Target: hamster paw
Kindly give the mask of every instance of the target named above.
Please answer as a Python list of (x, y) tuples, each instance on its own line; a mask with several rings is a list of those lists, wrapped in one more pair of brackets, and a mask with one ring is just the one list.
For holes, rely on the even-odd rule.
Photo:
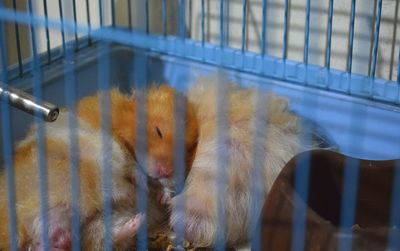
[[(48, 250), (55, 251), (65, 251), (70, 250), (71, 246), (71, 237), (70, 235), (65, 229), (61, 228), (57, 228), (52, 231), (50, 237), (50, 241), (49, 245)], [(36, 244), (32, 246), (29, 250), (36, 251), (40, 251), (45, 250), (43, 243), (36, 243)]]
[(171, 202), (172, 197), (170, 192), (168, 191), (164, 190), (160, 192), (157, 195), (157, 201), (162, 205), (169, 205)]
[(129, 220), (119, 229), (117, 233), (115, 233), (113, 237), (113, 241), (114, 243), (118, 243), (124, 240), (134, 237), (136, 234), (144, 219), (144, 218), (143, 214), (137, 214)]
[(193, 197), (194, 201), (189, 197), (186, 198), (185, 205), (185, 209), (183, 210), (177, 206), (179, 197), (183, 195), (178, 195), (172, 199), (172, 211), (170, 221), (171, 226), (174, 227), (184, 225), (185, 239), (191, 243), (195, 246), (199, 246), (206, 247), (214, 245), (216, 235), (217, 227), (217, 221), (214, 215), (214, 210), (215, 208), (206, 203), (202, 203), (194, 198)]

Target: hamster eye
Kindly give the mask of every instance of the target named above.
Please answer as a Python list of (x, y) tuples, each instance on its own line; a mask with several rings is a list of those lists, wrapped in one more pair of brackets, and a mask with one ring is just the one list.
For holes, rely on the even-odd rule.
[(163, 136), (160, 129), (157, 127), (156, 126), (156, 131), (158, 135), (162, 140)]

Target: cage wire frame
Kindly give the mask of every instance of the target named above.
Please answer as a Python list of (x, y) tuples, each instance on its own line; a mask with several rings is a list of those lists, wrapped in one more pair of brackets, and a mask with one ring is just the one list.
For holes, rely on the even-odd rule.
[[(331, 69), (330, 64), (331, 52), (332, 24), (334, 16), (333, 7), (334, 2), (330, 0), (327, 35), (327, 46), (325, 52), (325, 65), (321, 66), (308, 64), (310, 25), (310, 1), (307, 1), (305, 30), (304, 35), (304, 44), (303, 63), (287, 59), (288, 43), (288, 27), (290, 8), (290, 2), (285, 0), (282, 57), (277, 59), (266, 54), (266, 18), (263, 14), (261, 41), (261, 53), (255, 53), (245, 50), (246, 44), (245, 35), (248, 24), (247, 18), (242, 18), (242, 35), (241, 48), (237, 49), (226, 46), (227, 36), (227, 4), (220, 4), (220, 12), (224, 14), (220, 16), (220, 39), (219, 46), (212, 44), (206, 43), (205, 20), (205, 4), (202, 0), (201, 19), (201, 43), (187, 37), (184, 27), (178, 24), (177, 36), (167, 35), (165, 22), (162, 29), (162, 35), (157, 35), (150, 32), (149, 27), (149, 3), (145, 1), (145, 16), (144, 32), (136, 30), (115, 31), (111, 29), (116, 28), (114, 8), (111, 8), (111, 22), (110, 26), (103, 27), (103, 1), (99, 1), (100, 21), (100, 28), (92, 32), (89, 18), (86, 25), (76, 24), (76, 9), (73, 7), (74, 21), (64, 20), (62, 15), (63, 11), (60, 4), (60, 21), (67, 23), (64, 29), (57, 28), (64, 34), (66, 29), (72, 32), (75, 36), (75, 49), (82, 48), (91, 44), (93, 38), (98, 39), (106, 39), (103, 33), (114, 32), (124, 34), (126, 36), (117, 36), (109, 40), (116, 43), (123, 44), (156, 52), (176, 56), (220, 66), (231, 69), (283, 80), (301, 85), (337, 92), (393, 104), (399, 104), (399, 99), (400, 92), (398, 87), (399, 77), (394, 81), (376, 78), (376, 70), (382, 5), (382, 1), (378, 1), (376, 10), (372, 57), (369, 76), (352, 73), (355, 9), (356, 2), (352, 1), (351, 17), (349, 27), (347, 67), (345, 72)], [(56, 29), (57, 20), (50, 20), (46, 17), (34, 16), (32, 20), (18, 12), (4, 9), (4, 20), (15, 23), (17, 29), (18, 23), (27, 25), (33, 24), (46, 29), (46, 37), (49, 28)], [(53, 59), (62, 58), (65, 45), (65, 38), (63, 38), (62, 48), (51, 50), (47, 38), (47, 64)], [(185, 1), (179, 1), (178, 23), (186, 23), (187, 7)], [(24, 67), (21, 59), (20, 46), (17, 45), (18, 51), (18, 69), (20, 77), (29, 66)], [(167, 6), (164, 2), (162, 20), (166, 20)], [(10, 72), (10, 80), (15, 79), (17, 68)], [(87, 34), (87, 39), (78, 39), (78, 34)], [(247, 1), (243, 1), (243, 15), (246, 11)], [(262, 12), (267, 9), (267, 2), (263, 1)], [(398, 59), (400, 55), (392, 56), (391, 60)], [(43, 62), (46, 54), (43, 54), (40, 61)], [(92, 12), (87, 6), (87, 13)], [(134, 39), (128, 39), (131, 35)]]
[[(260, 54), (246, 50), (246, 35), (248, 28), (247, 11), (249, 0), (242, 0), (242, 10), (241, 45), (239, 49), (229, 47), (227, 32), (229, 1), (219, 0), (219, 41), (216, 45), (206, 41), (206, 0), (201, 0), (201, 41), (192, 40), (186, 30), (188, 8), (193, 2), (189, 0), (178, 0), (178, 18), (179, 22), (176, 36), (167, 33), (167, 0), (161, 0), (163, 25), (161, 34), (155, 34), (150, 31), (149, 0), (144, 0), (144, 29), (138, 29), (132, 26), (132, 13), (128, 11), (129, 27), (120, 29), (116, 24), (115, 9), (115, 0), (110, 0), (111, 6), (110, 10), (105, 9), (105, 0), (98, 0), (100, 26), (93, 29), (90, 18), (90, 1), (86, 0), (87, 21), (85, 25), (77, 23), (76, 0), (72, 1), (73, 21), (64, 19), (66, 2), (59, 0), (59, 20), (48, 19), (47, 0), (43, 0), (45, 17), (33, 14), (32, 0), (28, 0), (28, 12), (17, 11), (17, 0), (12, 0), (12, 9), (4, 7), (4, 0), (0, 0), (1, 81), (6, 85), (11, 84), (28, 75), (33, 75), (33, 94), (37, 102), (42, 101), (41, 82), (41, 72), (44, 67), (58, 60), (64, 60), (65, 92), (67, 103), (71, 142), (69, 146), (71, 157), (72, 233), (79, 233), (79, 177), (77, 167), (77, 139), (73, 136), (77, 128), (76, 113), (76, 77), (71, 63), (75, 53), (88, 46), (97, 45), (99, 54), (99, 67), (100, 81), (97, 86), (103, 93), (110, 88), (109, 77), (109, 61), (106, 55), (111, 45), (116, 43), (159, 54), (168, 55), (263, 77), (282, 80), (297, 85), (335, 92), (396, 106), (400, 105), (400, 73), (395, 81), (376, 77), (376, 70), (383, 0), (376, 1), (372, 57), (369, 76), (352, 73), (354, 30), (356, 18), (356, 0), (351, 1), (351, 13), (349, 25), (347, 67), (345, 72), (331, 68), (332, 26), (334, 19), (334, 0), (329, 0), (327, 27), (327, 41), (324, 66), (309, 64), (309, 59), (311, 0), (306, 0), (303, 62), (287, 59), (290, 0), (285, 0), (284, 5), (282, 51), (280, 59), (267, 54), (267, 0), (262, 0), (262, 18)], [(15, 200), (10, 113), (7, 97), (2, 97), (2, 137), (4, 148), (3, 153), (7, 172), (11, 245), (9, 250), (17, 250)], [(44, 122), (37, 118), (35, 122), (39, 129), (36, 136), (39, 147), (39, 161), (41, 213), (44, 225), (42, 236), (45, 250), (49, 248), (48, 244), (47, 213), (47, 177), (44, 146)], [(347, 162), (344, 189), (349, 192), (343, 199), (341, 225), (344, 231), (353, 224), (358, 173), (357, 163)], [(305, 210), (299, 202), (297, 208), (293, 211), (296, 226), (293, 230), (292, 243), (296, 250), (304, 250)], [(6, 22), (14, 24), (18, 61), (16, 65), (8, 66), (4, 26)], [(400, 226), (400, 162), (393, 178), (395, 186), (392, 198), (391, 221), (392, 226)], [(101, 99), (104, 104), (101, 109), (103, 156), (109, 152), (109, 97), (102, 94)], [(103, 217), (106, 228), (105, 249), (112, 250), (112, 244), (110, 231), (111, 217), (111, 203), (109, 194), (104, 193)], [(219, 97), (218, 122), (219, 142), (225, 141), (227, 124), (223, 108), (226, 103), (226, 96), (222, 90)], [(19, 27), (23, 25), (30, 27), (31, 57), (25, 60), (22, 58)], [(36, 35), (35, 29), (39, 27), (44, 28), (47, 42), (45, 53), (39, 54), (36, 49)], [(308, 188), (308, 172), (296, 173), (296, 185), (306, 199)], [(184, 158), (181, 144), (174, 153), (180, 167), (175, 175), (178, 184), (182, 184)], [(108, 158), (102, 158), (102, 171), (103, 191), (109, 190), (111, 185), (107, 178), (110, 174)], [(52, 49), (49, 33), (51, 29), (60, 31), (62, 36), (62, 47)], [(147, 246), (147, 233), (143, 229), (138, 236), (138, 249), (145, 250)], [(138, 188), (139, 206), (141, 212), (146, 209), (146, 193)], [(399, 238), (393, 230), (388, 241), (390, 249), (400, 246)], [(219, 175), (223, 185), (226, 157), (222, 151), (219, 155), (222, 172)], [(219, 229), (217, 249), (225, 249), (223, 229)], [(72, 250), (80, 250), (80, 235), (72, 235)], [(146, 152), (146, 137), (140, 137), (137, 146), (138, 151)], [(339, 250), (349, 250), (351, 246), (351, 238), (339, 244)], [(145, 120), (145, 107), (141, 100), (138, 119)], [(315, 107), (315, 100), (304, 100), (304, 107), (311, 110)], [(397, 72), (400, 72), (400, 53), (391, 57), (392, 65), (397, 59)], [(260, 247), (260, 237), (256, 233), (252, 246), (257, 251)], [(139, 85), (147, 82), (144, 74), (133, 81)], [(355, 142), (364, 134), (352, 127)], [(103, 17), (108, 10), (111, 14), (111, 24), (106, 24)], [(363, 114), (356, 115), (352, 124), (363, 122)], [(254, 202), (261, 196), (253, 186)], [(178, 230), (178, 240), (183, 241), (183, 228)], [(255, 116), (254, 125), (258, 128), (262, 126), (257, 122), (261, 114)], [(253, 178), (257, 177), (260, 171), (255, 164)], [(137, 63), (134, 67), (141, 67), (144, 73), (146, 64)], [(174, 111), (177, 117), (184, 115), (184, 110)], [(262, 158), (261, 153), (253, 153), (253, 159)], [(138, 128), (138, 135), (145, 135), (143, 128)], [(308, 135), (302, 135), (302, 141), (308, 141)], [(126, 0), (131, 11), (132, 0)], [(179, 125), (177, 130), (183, 131), (184, 125)], [(261, 144), (254, 137), (253, 144)], [(224, 217), (219, 217), (222, 227)], [(223, 209), (218, 215), (224, 216)], [(220, 196), (224, 196), (220, 187)], [(252, 223), (257, 224), (255, 218)]]

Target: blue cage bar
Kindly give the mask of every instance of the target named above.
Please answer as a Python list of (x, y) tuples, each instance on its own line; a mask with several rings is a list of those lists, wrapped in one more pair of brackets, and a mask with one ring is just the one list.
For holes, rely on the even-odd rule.
[[(27, 0), (25, 9), (17, 5), (17, 1), (0, 2), (0, 18), (1, 86), (10, 86), (33, 94), (33, 103), (51, 102), (68, 109), (70, 174), (71, 214), (71, 232), (80, 233), (80, 190), (79, 167), (77, 103), (81, 98), (99, 91), (100, 97), (102, 144), (101, 174), (103, 198), (104, 250), (112, 250), (113, 203), (110, 192), (113, 188), (111, 162), (109, 158), (111, 122), (109, 90), (116, 86), (123, 90), (139, 89), (152, 84), (166, 82), (185, 93), (195, 77), (217, 73), (223, 75), (218, 81), (232, 81), (261, 90), (273, 91), (288, 98), (291, 110), (319, 123), (337, 143), (339, 152), (357, 159), (347, 158), (343, 178), (339, 225), (340, 232), (351, 237), (356, 218), (360, 172), (358, 159), (385, 160), (400, 159), (400, 137), (397, 132), (400, 121), (400, 47), (398, 35), (398, 0), (394, 4), (394, 15), (390, 16), (382, 0), (375, 0), (376, 8), (372, 16), (358, 12), (361, 1), (347, 0), (349, 10), (342, 14), (335, 0), (326, 0), (320, 12), (315, 1), (304, 0), (300, 7), (290, 1), (244, 0), (240, 1), (210, 0), (193, 1), (187, 0), (162, 1), (150, 0), (130, 1), (104, 0), (40, 1)], [(10, 250), (18, 250), (17, 222), (13, 151), (13, 145), (27, 133), (29, 123), (36, 126), (37, 157), (40, 191), (40, 213), (43, 249), (50, 250), (48, 231), (49, 214), (46, 152), (45, 145), (46, 123), (38, 113), (34, 118), (11, 107), (8, 96), (1, 96), (1, 159), (6, 174), (10, 245)], [(292, 215), (291, 250), (307, 250), (307, 205), (309, 192), (311, 156), (307, 156), (295, 173), (294, 186), (299, 194)], [(269, 157), (255, 150), (252, 155), (251, 200), (248, 205), (252, 213), (250, 221), (255, 230), (248, 234), (253, 237), (249, 245), (254, 250), (261, 250), (263, 246), (262, 225), (259, 220), (262, 197), (260, 176), (264, 170), (257, 164)], [(218, 223), (215, 248), (223, 251), (226, 247), (226, 216), (224, 200), (230, 158), (222, 147), (218, 152)], [(397, 161), (393, 181), (387, 248), (400, 249), (398, 229), (400, 225), (400, 161)], [(177, 122), (174, 158), (176, 165), (175, 179), (178, 192), (184, 190), (185, 178), (184, 134), (185, 124)], [(221, 87), (218, 91), (217, 114), (217, 138), (220, 145), (229, 140), (228, 92)], [(358, 44), (363, 34), (359, 25), (365, 17), (372, 21), (370, 46), (373, 52), (363, 51), (364, 63), (371, 72), (360, 73), (355, 69), (359, 56)], [(343, 36), (346, 41), (346, 53), (340, 54), (344, 67), (337, 67), (334, 59), (340, 39), (336, 22), (347, 29)], [(144, 156), (147, 152), (146, 127), (138, 126), (136, 152)], [(264, 118), (262, 103), (257, 98), (253, 124), (256, 131), (265, 126), (261, 122)], [(313, 59), (313, 40), (319, 31), (325, 44), (322, 50), (316, 52), (321, 59), (319, 65)], [(147, 229), (141, 228), (137, 237), (137, 250), (145, 250), (149, 247)], [(137, 207), (141, 213), (147, 210), (147, 192), (143, 189), (137, 189)], [(138, 99), (137, 121), (146, 121), (146, 100)], [(338, 240), (338, 250), (352, 250), (353, 238), (342, 238)], [(387, 39), (389, 25), (393, 26), (389, 57), (380, 45)], [(312, 18), (316, 13), (326, 18), (325, 29), (319, 30)], [(71, 236), (71, 250), (80, 250), (82, 242), (78, 233)], [(176, 230), (176, 245), (183, 245), (184, 227), (183, 222)], [(181, 104), (173, 113), (181, 122), (186, 113)], [(306, 132), (299, 140), (306, 145), (312, 140)], [(24, 36), (28, 37), (29, 54), (24, 51)], [(295, 57), (297, 43), (301, 43), (301, 57)], [(342, 24), (338, 15), (346, 15), (349, 23)], [(262, 144), (256, 136), (251, 139), (253, 146)], [(273, 20), (273, 12), (282, 13), (279, 20)], [(303, 24), (296, 24), (300, 9)], [(387, 56), (390, 66), (383, 65)], [(84, 17), (79, 16), (84, 5)], [(296, 35), (296, 27), (300, 30), (301, 35)]]

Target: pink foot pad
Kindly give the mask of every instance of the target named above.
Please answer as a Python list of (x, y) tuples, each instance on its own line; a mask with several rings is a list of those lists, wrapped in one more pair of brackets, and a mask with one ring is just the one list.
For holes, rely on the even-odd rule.
[[(66, 251), (70, 250), (71, 246), (71, 238), (69, 233), (62, 228), (58, 228), (53, 231), (49, 237), (50, 237), (49, 250), (54, 251)], [(37, 243), (37, 244), (33, 246), (32, 250), (35, 251), (40, 251), (45, 250), (43, 245), (41, 244), (43, 243)]]
[(118, 243), (119, 242), (135, 236), (140, 226), (143, 221), (144, 217), (142, 214), (137, 214), (129, 220), (119, 229), (117, 233), (115, 233), (113, 237), (113, 241), (114, 243)]

